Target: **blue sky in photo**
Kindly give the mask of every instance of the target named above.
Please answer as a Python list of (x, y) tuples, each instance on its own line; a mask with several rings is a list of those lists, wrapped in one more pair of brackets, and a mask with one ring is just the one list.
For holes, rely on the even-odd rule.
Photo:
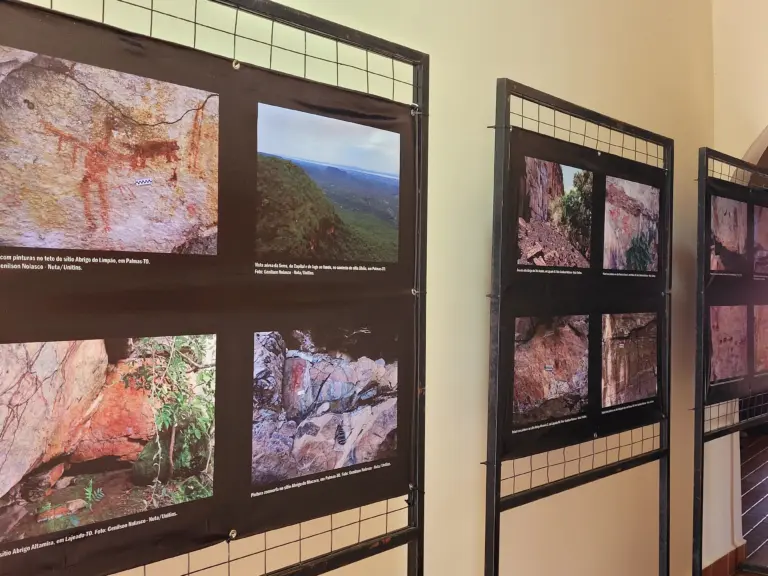
[(258, 109), (258, 152), (284, 157), (355, 168), (360, 170), (399, 176), (400, 160), (400, 134), (353, 123), (260, 103)]
[(563, 182), (564, 190), (567, 194), (574, 186), (573, 180), (576, 173), (583, 170), (576, 168), (561, 164), (561, 167), (563, 175)]

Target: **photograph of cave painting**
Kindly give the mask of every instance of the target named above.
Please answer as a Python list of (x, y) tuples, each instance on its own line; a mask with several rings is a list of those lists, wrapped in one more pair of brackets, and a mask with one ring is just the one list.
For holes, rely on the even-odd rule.
[(742, 377), (747, 374), (747, 306), (714, 306), (709, 308), (711, 341), (710, 346), (710, 382), (717, 382)]
[(747, 215), (747, 203), (717, 196), (711, 196), (711, 237), (710, 270), (727, 272), (742, 273), (748, 270), (746, 255), (748, 226)]
[(256, 217), (256, 258), (269, 261), (296, 260), (314, 262), (354, 262), (393, 263), (398, 261), (400, 145), (399, 134), (354, 123), (265, 104), (258, 104), (258, 190), (259, 200)]
[(30, 538), (213, 496), (214, 459), (214, 399), (216, 380), (215, 335), (186, 336), (0, 344), (0, 543)]
[(643, 272), (654, 272), (658, 270), (658, 256), (659, 190), (651, 186), (609, 176), (606, 180), (605, 225), (604, 232), (603, 269)]
[(653, 313), (632, 313), (628, 314), (610, 314), (602, 316), (602, 404), (604, 408), (630, 403), (653, 397), (657, 394), (658, 368), (657, 331), (657, 315)]
[(768, 305), (756, 305), (754, 308), (754, 330), (755, 350), (754, 355), (755, 367), (755, 373), (759, 374), (768, 372)]
[(592, 201), (593, 173), (553, 162), (525, 157), (526, 170), (524, 186), (519, 198), (518, 227), (518, 264), (551, 267), (589, 268), (590, 264), (590, 250), (592, 219)]
[(754, 207), (754, 273), (760, 275), (768, 275), (768, 207), (756, 205)]
[(217, 254), (219, 102), (217, 94), (16, 49), (0, 46), (0, 246), (33, 248), (213, 255)]
[(588, 315), (573, 316), (517, 318), (515, 324), (514, 380), (513, 389), (513, 420), (516, 425), (526, 425), (580, 414), (585, 410), (588, 402), (588, 336), (589, 330)]
[(397, 339), (391, 331), (366, 327), (334, 329), (318, 326), (299, 330), (260, 332), (254, 335), (252, 454), (252, 483), (254, 488), (262, 488), (296, 478), (394, 458), (397, 452), (398, 402), (398, 374)]

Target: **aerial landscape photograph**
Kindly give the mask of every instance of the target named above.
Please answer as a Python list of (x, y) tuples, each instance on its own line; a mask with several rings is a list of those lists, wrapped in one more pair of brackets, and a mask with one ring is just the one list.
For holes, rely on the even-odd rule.
[(607, 314), (602, 316), (602, 404), (604, 408), (630, 403), (654, 397), (657, 392), (658, 376), (657, 313), (628, 313), (626, 314)]
[(748, 373), (747, 358), (747, 306), (713, 306), (709, 308), (711, 341), (710, 346), (710, 382), (714, 383), (742, 377)]
[(590, 264), (590, 248), (592, 224), (592, 201), (593, 173), (553, 162), (525, 157), (526, 171), (524, 186), (519, 197), (518, 224), (518, 248), (517, 261), (519, 265), (532, 265), (546, 267), (588, 268)]
[(0, 542), (15, 541), (208, 498), (213, 495), (216, 368), (216, 335), (186, 335), (180, 336), (0, 344)]
[(768, 207), (756, 205), (754, 207), (754, 273), (761, 275), (768, 275)]
[(11, 247), (208, 255), (217, 254), (218, 213), (219, 96), (214, 93), (16, 49), (0, 46), (0, 247)]
[(287, 329), (254, 333), (253, 366), (252, 487), (258, 490), (296, 478), (394, 458), (397, 454), (398, 438), (398, 382), (397, 335), (379, 326), (351, 326), (335, 328), (309, 322), (302, 330)]
[(748, 228), (747, 207), (746, 203), (718, 196), (711, 196), (711, 215), (710, 270), (715, 271), (737, 273), (746, 273), (749, 269), (746, 252)]
[(350, 262), (397, 263), (399, 251), (400, 190), (400, 134), (351, 122), (260, 103), (258, 109), (258, 163), (255, 255), (264, 261)]
[(603, 269), (642, 272), (654, 272), (658, 270), (659, 232), (659, 190), (651, 186), (609, 176), (606, 179), (606, 190)]
[(588, 402), (588, 351), (589, 317), (585, 315), (552, 317), (521, 317), (516, 319), (515, 326), (514, 377), (513, 390), (513, 422), (517, 427), (580, 414), (585, 410)]

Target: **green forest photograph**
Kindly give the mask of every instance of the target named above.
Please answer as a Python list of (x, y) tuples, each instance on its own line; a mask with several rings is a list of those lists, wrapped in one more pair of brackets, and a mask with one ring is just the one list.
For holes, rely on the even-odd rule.
[(287, 261), (328, 262), (394, 263), (398, 261), (400, 140), (397, 133), (317, 115), (260, 103), (258, 114), (258, 164), (256, 232), (255, 251), (257, 259), (275, 262)]

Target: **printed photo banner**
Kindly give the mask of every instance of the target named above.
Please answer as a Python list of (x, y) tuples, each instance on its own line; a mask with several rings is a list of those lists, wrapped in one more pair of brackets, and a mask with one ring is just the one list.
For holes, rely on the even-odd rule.
[(704, 347), (706, 403), (712, 404), (768, 391), (768, 342), (765, 337), (768, 326), (768, 299), (765, 294), (768, 270), (765, 265), (768, 246), (768, 194), (764, 191), (709, 177), (703, 201), (706, 215), (704, 224), (706, 244), (699, 249), (705, 250), (704, 287), (704, 303), (701, 328), (704, 332)]
[(664, 170), (516, 128), (510, 134), (510, 171), (503, 206), (502, 229), (499, 364), (499, 379), (503, 392), (505, 457), (522, 457), (656, 422), (666, 413), (661, 399), (668, 380), (662, 367), (669, 348), (667, 298), (670, 197)]
[(0, 132), (9, 136), (0, 143), (0, 295), (6, 304), (0, 338), (0, 574), (107, 575), (223, 541), (233, 529), (243, 537), (405, 494), (414, 482), (414, 417), (417, 339), (422, 337), (413, 294), (417, 232), (415, 121), (408, 106), (247, 66), (234, 69), (228, 60), (29, 7), (1, 3), (0, 48)]

